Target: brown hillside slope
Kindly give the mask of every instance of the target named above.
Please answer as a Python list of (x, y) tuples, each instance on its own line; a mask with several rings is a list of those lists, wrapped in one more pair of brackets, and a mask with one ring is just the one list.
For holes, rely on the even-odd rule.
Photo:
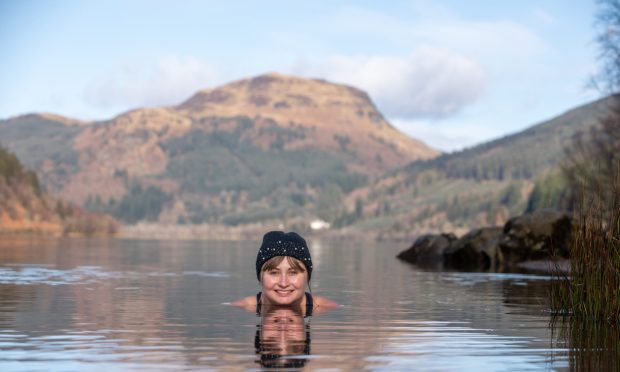
[(119, 172), (126, 172), (130, 178), (150, 178), (145, 183), (154, 185), (169, 193), (179, 192), (179, 180), (158, 176), (165, 172), (170, 158), (161, 143), (198, 129), (206, 132), (234, 130), (234, 122), (227, 119), (238, 117), (250, 118), (253, 125), (242, 133), (240, 140), (268, 150), (279, 138), (274, 127), (294, 133), (284, 142), (283, 151), (310, 148), (352, 154), (348, 166), (351, 171), (376, 176), (387, 170), (415, 160), (432, 158), (440, 153), (417, 140), (412, 139), (399, 132), (385, 120), (365, 93), (354, 88), (315, 80), (269, 74), (232, 83), (219, 88), (200, 92), (177, 107), (134, 110), (108, 121), (85, 127), (76, 137), (73, 148), (80, 153), (80, 168), (59, 191), (60, 196), (82, 204), (89, 195), (98, 195), (104, 200), (113, 197), (119, 198), (127, 192), (124, 180), (118, 177)]
[(37, 176), (32, 172), (24, 170), (15, 156), (0, 148), (0, 234), (32, 233), (57, 236), (78, 234), (83, 235), (107, 235), (114, 234), (118, 228), (115, 221), (107, 216), (88, 213), (79, 208), (72, 206), (45, 193), (39, 187)]
[(316, 145), (335, 150), (345, 147), (364, 149), (359, 155), (359, 164), (368, 170), (381, 172), (417, 159), (428, 159), (440, 154), (420, 141), (407, 137), (398, 131), (385, 120), (366, 93), (356, 88), (327, 82), (323, 80), (306, 79), (271, 73), (253, 78), (241, 80), (219, 88), (199, 92), (187, 101), (177, 107), (177, 111), (194, 119), (209, 117), (230, 117), (240, 115), (270, 119), (285, 127), (300, 125), (311, 128), (313, 135), (288, 144), (288, 149)]

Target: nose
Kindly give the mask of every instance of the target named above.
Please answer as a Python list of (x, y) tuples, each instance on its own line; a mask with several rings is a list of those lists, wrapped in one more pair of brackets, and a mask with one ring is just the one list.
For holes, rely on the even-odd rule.
[(289, 282), (288, 278), (286, 274), (281, 274), (283, 275), (280, 275), (278, 283), (281, 287), (285, 287), (287, 286)]

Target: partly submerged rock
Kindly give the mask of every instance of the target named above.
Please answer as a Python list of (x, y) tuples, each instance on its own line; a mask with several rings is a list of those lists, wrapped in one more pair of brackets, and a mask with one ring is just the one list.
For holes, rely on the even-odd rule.
[(486, 227), (473, 230), (462, 237), (452, 242), (449, 248), (444, 251), (444, 266), (464, 270), (482, 270), (497, 269), (503, 262), (503, 257), (498, 245), (501, 238), (503, 229), (500, 227)]
[(462, 270), (498, 270), (506, 268), (526, 268), (522, 263), (537, 260), (554, 260), (560, 258), (567, 258), (569, 241), (574, 222), (568, 213), (545, 210), (519, 216), (510, 219), (503, 227), (488, 227), (476, 229), (457, 239), (454, 234), (430, 234), (419, 237), (410, 248), (400, 253), (397, 257), (408, 262), (424, 266), (433, 265), (437, 267), (444, 267)]
[(449, 248), (451, 243), (456, 240), (456, 236), (453, 234), (428, 234), (418, 237), (411, 247), (397, 255), (398, 258), (410, 263), (426, 266), (433, 265), (441, 265), (444, 261), (444, 252)]
[(573, 218), (567, 213), (545, 210), (522, 215), (512, 218), (505, 224), (502, 237), (499, 246), (506, 262), (510, 265), (525, 261), (543, 259), (554, 257), (568, 257), (568, 246), (573, 224)]

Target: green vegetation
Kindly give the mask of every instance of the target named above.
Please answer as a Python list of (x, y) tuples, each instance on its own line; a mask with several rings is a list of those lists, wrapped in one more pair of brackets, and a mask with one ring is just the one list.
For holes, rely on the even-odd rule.
[(41, 192), (39, 181), (36, 173), (24, 169), (21, 163), (15, 155), (0, 147), (0, 175), (7, 183), (13, 180), (14, 181), (19, 183), (24, 182), (33, 188), (36, 194), (40, 194)]
[(3, 176), (6, 182), (10, 179), (21, 175), (23, 171), (21, 164), (15, 155), (7, 151), (0, 147), (0, 176)]
[(617, 129), (620, 125), (620, 99), (617, 114), (612, 114), (602, 121), (598, 131), (594, 132), (587, 142), (577, 139), (580, 146), (580, 153), (571, 158), (565, 169), (576, 207), (577, 226), (574, 230), (570, 244), (571, 270), (570, 277), (559, 272), (552, 288), (552, 308), (559, 313), (568, 312), (578, 319), (596, 321), (605, 321), (617, 324), (620, 320), (620, 237), (620, 133)]
[(580, 131), (596, 126), (599, 113), (605, 112), (610, 104), (610, 99), (605, 99), (568, 112), (556, 118), (540, 124), (522, 132), (457, 152), (446, 154), (430, 160), (414, 162), (405, 168), (412, 175), (432, 169), (442, 173), (449, 178), (465, 178), (481, 180), (529, 179), (556, 168), (565, 157), (565, 149), (571, 145), (573, 136)]
[(90, 211), (110, 214), (115, 217), (124, 222), (131, 223), (135, 223), (141, 220), (152, 221), (156, 221), (164, 206), (167, 203), (172, 199), (170, 195), (166, 193), (154, 186), (149, 186), (145, 188), (139, 183), (135, 183), (130, 189), (129, 193), (127, 194), (119, 201), (111, 199), (105, 204), (98, 196), (94, 198), (89, 197), (85, 204), (85, 208)]
[[(217, 120), (209, 132), (198, 128), (184, 136), (170, 139), (162, 145), (170, 158), (166, 172), (161, 178), (172, 178), (181, 180), (181, 188), (186, 208), (186, 215), (180, 218), (179, 223), (223, 222), (229, 224), (251, 223), (267, 219), (284, 218), (288, 215), (310, 215), (312, 210), (332, 222), (341, 217), (344, 209), (341, 205), (345, 194), (368, 183), (367, 175), (347, 171), (347, 165), (351, 154), (334, 153), (308, 148), (291, 150), (286, 148), (289, 143), (304, 139), (306, 135), (304, 127), (292, 125), (286, 129), (268, 121), (258, 132), (261, 139), (249, 141), (248, 131), (252, 126), (251, 120), (245, 116)], [(212, 198), (218, 195), (228, 194), (226, 201), (212, 202), (196, 197), (206, 192)], [(242, 208), (238, 208), (240, 194), (247, 195)], [(325, 198), (332, 198), (326, 203)]]
[(204, 192), (217, 193), (223, 190), (234, 191), (249, 191), (252, 199), (258, 199), (272, 192), (274, 188), (280, 188), (292, 184), (302, 187), (306, 185), (321, 187), (330, 183), (338, 185), (345, 193), (366, 183), (367, 177), (361, 174), (348, 172), (346, 168), (346, 160), (339, 155), (311, 149), (293, 150), (283, 150), (284, 145), (281, 141), (299, 137), (286, 130), (278, 134), (268, 149), (263, 149), (243, 139), (244, 123), (245, 118), (237, 118), (237, 128), (233, 131), (217, 131), (210, 132), (196, 130), (182, 137), (173, 138), (164, 144), (164, 148), (171, 158), (165, 176), (182, 180), (183, 192), (194, 193)]
[(153, 186), (149, 186), (144, 190), (140, 184), (133, 186), (128, 194), (121, 199), (113, 215), (126, 222), (133, 223), (143, 220), (152, 221), (156, 221), (165, 203), (171, 200), (170, 195)]
[[(554, 318), (551, 324), (553, 331), (557, 331), (557, 339), (556, 344), (561, 345), (560, 352), (564, 357), (567, 353), (571, 371), (616, 371), (620, 363), (620, 328), (603, 323), (594, 322), (574, 321), (574, 319), (564, 317), (562, 318)], [(568, 354), (567, 352), (564, 345), (569, 345)]]
[(567, 312), (582, 319), (599, 320), (615, 323), (620, 322), (620, 273), (618, 269), (620, 265), (620, 199), (608, 210), (592, 200), (585, 200), (589, 205), (579, 214), (580, 218), (574, 231), (570, 246), (571, 264), (571, 270), (570, 277), (560, 274), (560, 279), (555, 281), (552, 290), (552, 307), (559, 313)]
[(343, 199), (343, 195), (339, 186), (330, 182), (323, 189), (318, 197), (317, 206), (317, 213), (320, 218), (326, 221), (335, 221), (343, 215), (343, 208), (341, 204)]
[(537, 178), (534, 188), (529, 197), (525, 212), (528, 213), (538, 210), (544, 209), (569, 210), (571, 209), (571, 191), (568, 183), (563, 173), (559, 171), (555, 171), (545, 176)]
[(598, 118), (607, 114), (613, 106), (613, 99), (607, 98), (578, 108), (519, 133), (457, 152), (442, 155), (433, 159), (414, 162), (399, 169), (392, 170), (370, 188), (366, 203), (367, 207), (365, 218), (351, 222), (361, 227), (372, 225), (383, 229), (384, 224), (377, 219), (391, 218), (396, 221), (390, 229), (405, 233), (450, 230), (460, 228), (473, 228), (504, 223), (510, 216), (541, 209), (571, 210), (571, 187), (561, 164), (575, 151), (573, 137), (582, 131), (598, 127)]

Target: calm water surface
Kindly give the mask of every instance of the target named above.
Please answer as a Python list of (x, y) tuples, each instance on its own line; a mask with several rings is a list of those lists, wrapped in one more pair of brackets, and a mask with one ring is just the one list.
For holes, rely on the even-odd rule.
[(267, 366), (303, 367), (307, 369), (352, 370), (562, 370), (571, 368), (567, 343), (555, 336), (549, 327), (547, 298), (548, 277), (535, 275), (443, 272), (424, 271), (394, 258), (403, 247), (394, 243), (339, 243), (310, 240), (314, 264), (312, 291), (338, 301), (342, 306), (328, 313), (304, 319), (291, 312), (265, 314), (261, 317), (230, 305), (231, 301), (258, 291), (254, 268), (258, 242), (87, 240), (5, 239), (0, 242), (0, 370), (145, 370), (255, 370)]

